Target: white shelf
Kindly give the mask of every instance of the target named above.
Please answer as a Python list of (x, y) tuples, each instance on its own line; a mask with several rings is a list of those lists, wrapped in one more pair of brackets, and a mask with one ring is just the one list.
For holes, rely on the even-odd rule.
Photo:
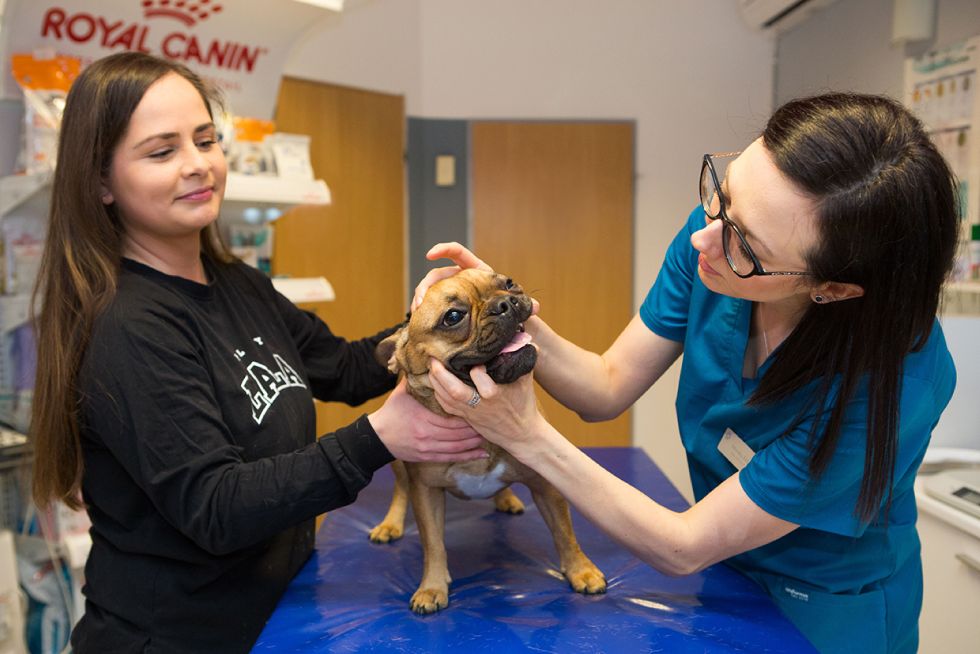
[(282, 294), (295, 304), (299, 304), (331, 301), (335, 300), (335, 292), (331, 285), (326, 278), (322, 277), (300, 278), (273, 277), (271, 281), (276, 290)]
[(225, 192), (225, 202), (260, 208), (285, 208), (302, 205), (325, 205), (331, 203), (331, 194), (324, 180), (294, 180), (268, 176), (246, 175), (235, 173), (228, 173)]
[[(329, 189), (323, 180), (294, 180), (271, 177), (252, 176), (228, 173), (223, 207), (232, 215), (248, 207), (253, 207), (262, 210), (273, 208), (284, 210), (301, 205), (323, 205), (331, 203), (331, 195)], [(51, 173), (7, 176), (0, 178), (0, 216), (6, 215), (25, 204), (39, 202), (47, 205), (47, 195), (52, 177)]]

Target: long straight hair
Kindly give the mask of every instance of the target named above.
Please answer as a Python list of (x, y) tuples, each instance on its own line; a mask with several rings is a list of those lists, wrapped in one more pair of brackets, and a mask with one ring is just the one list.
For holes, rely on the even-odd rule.
[(942, 287), (952, 267), (958, 236), (958, 208), (954, 177), (918, 120), (896, 101), (880, 96), (840, 93), (793, 100), (776, 110), (763, 132), (763, 142), (778, 169), (817, 202), (817, 245), (805, 258), (816, 283), (831, 281), (857, 284), (865, 290), (860, 298), (811, 306), (776, 357), (752, 398), (752, 404), (772, 403), (816, 380), (816, 394), (807, 409), (820, 417), (812, 422), (810, 472), (817, 477), (826, 469), (839, 440), (847, 405), (863, 382), (868, 384), (867, 436), (863, 474), (855, 515), (869, 523), (883, 508), (887, 519), (893, 486), (903, 362), (908, 354), (922, 348), (930, 334), (940, 301)]
[[(38, 349), (37, 370), (30, 429), (34, 449), (33, 494), (37, 506), (43, 507), (53, 500), (61, 500), (73, 508), (81, 508), (80, 487), (83, 468), (78, 412), (77, 377), (96, 317), (114, 297), (121, 260), (124, 229), (114, 206), (105, 206), (101, 200), (103, 180), (107, 179), (114, 151), (127, 130), (131, 116), (150, 86), (169, 73), (181, 75), (197, 89), (212, 117), (212, 104), (218, 97), (197, 75), (182, 65), (137, 52), (126, 52), (107, 57), (89, 65), (74, 82), (66, 98), (51, 195), (48, 230), (31, 308)], [(203, 254), (218, 262), (230, 260), (213, 223), (201, 232)]]

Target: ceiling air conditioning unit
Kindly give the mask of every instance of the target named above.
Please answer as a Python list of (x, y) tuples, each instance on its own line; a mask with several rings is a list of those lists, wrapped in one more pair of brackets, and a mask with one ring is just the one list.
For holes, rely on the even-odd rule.
[(831, 4), (837, 0), (738, 0), (740, 12), (747, 24), (756, 29), (780, 32), (795, 27), (811, 16), (814, 12)]

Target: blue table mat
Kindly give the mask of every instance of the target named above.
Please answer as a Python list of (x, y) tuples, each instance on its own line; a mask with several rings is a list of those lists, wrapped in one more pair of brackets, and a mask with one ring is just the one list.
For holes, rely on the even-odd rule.
[[(722, 563), (696, 574), (674, 579), (658, 572), (609, 539), (572, 509), (576, 534), (583, 550), (605, 574), (609, 587), (605, 595), (586, 596), (573, 592), (557, 568), (557, 555), (549, 532), (524, 485), (512, 487), (528, 508), (522, 516), (496, 513), (491, 500), (464, 501), (447, 495), (446, 544), (452, 581), (448, 607), (433, 615), (418, 616), (408, 607), (422, 574), (422, 552), (417, 530), (410, 510), (402, 539), (384, 546), (371, 543), (366, 534), (385, 516), (394, 478), (388, 466), (379, 472), (353, 505), (329, 513), (319, 531), (314, 554), (287, 589), (252, 652), (386, 652), (458, 652), (498, 654), (508, 652), (699, 652), (803, 653), (816, 651), (757, 584)], [(688, 504), (641, 448), (583, 448), (597, 462), (670, 509), (683, 510)]]

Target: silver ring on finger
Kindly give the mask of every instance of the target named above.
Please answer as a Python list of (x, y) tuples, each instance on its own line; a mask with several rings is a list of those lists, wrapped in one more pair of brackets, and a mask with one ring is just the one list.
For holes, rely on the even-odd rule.
[(474, 390), (471, 398), (467, 401), (467, 405), (471, 407), (471, 408), (475, 408), (480, 402), (482, 398), (478, 392)]

